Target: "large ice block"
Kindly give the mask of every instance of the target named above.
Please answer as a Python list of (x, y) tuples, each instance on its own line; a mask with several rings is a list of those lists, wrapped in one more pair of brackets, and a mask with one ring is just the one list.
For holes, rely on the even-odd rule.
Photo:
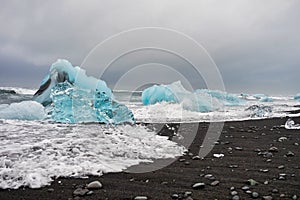
[(208, 112), (216, 110), (220, 108), (221, 106), (220, 102), (216, 99), (205, 93), (199, 93), (195, 92), (193, 93), (185, 89), (182, 85), (180, 81), (178, 81), (168, 85), (155, 85), (150, 87), (146, 89), (142, 92), (142, 101), (144, 105), (154, 104), (159, 102), (163, 102), (180, 103), (184, 109), (193, 111), (202, 112)]
[(50, 73), (44, 79), (39, 89), (34, 96), (34, 100), (43, 104), (51, 117), (51, 118), (57, 122), (69, 123), (86, 122), (101, 122), (115, 124), (126, 122), (133, 123), (135, 122), (133, 114), (125, 105), (121, 104), (114, 99), (112, 92), (107, 86), (104, 81), (86, 75), (85, 71), (79, 67), (73, 67), (71, 63), (66, 60), (59, 60), (53, 64), (50, 69)]

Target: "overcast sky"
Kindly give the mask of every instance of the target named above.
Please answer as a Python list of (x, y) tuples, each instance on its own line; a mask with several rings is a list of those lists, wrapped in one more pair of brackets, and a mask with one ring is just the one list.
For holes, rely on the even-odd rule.
[[(90, 50), (100, 42), (113, 35), (132, 28), (143, 27), (162, 27), (176, 30), (186, 34), (193, 38), (207, 50), (220, 70), (227, 91), (232, 92), (264, 93), (271, 94), (294, 94), (300, 92), (300, 0), (244, 0), (226, 1), (212, 0), (178, 1), (174, 0), (124, 1), (79, 1), (74, 0), (64, 1), (1, 1), (0, 12), (0, 86), (16, 86), (38, 88), (39, 83), (49, 70), (49, 66), (59, 58), (65, 58), (75, 65), (80, 65)], [(126, 60), (136, 58), (133, 56), (129, 56)], [(112, 74), (104, 79), (114, 78)], [(172, 59), (168, 56), (163, 59)], [(186, 67), (183, 63), (182, 68)]]

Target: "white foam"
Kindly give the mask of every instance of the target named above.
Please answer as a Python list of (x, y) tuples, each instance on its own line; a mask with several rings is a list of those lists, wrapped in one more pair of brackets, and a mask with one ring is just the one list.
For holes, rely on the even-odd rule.
[(92, 124), (78, 124), (74, 125), (62, 124), (53, 124), (45, 122), (29, 121), (0, 120), (0, 188), (18, 188), (22, 186), (28, 186), (32, 188), (38, 188), (49, 184), (55, 177), (82, 177), (88, 175), (101, 175), (108, 172), (119, 172), (133, 165), (143, 162), (150, 162), (154, 159), (167, 158), (171, 158), (182, 155), (185, 149), (170, 140), (166, 137), (160, 136), (141, 125), (132, 126), (128, 125), (117, 126), (115, 127), (106, 125)]
[[(212, 112), (194, 112), (183, 109), (181, 104), (169, 103), (163, 102), (152, 105), (144, 106), (128, 104), (127, 105), (132, 111), (134, 115), (137, 122), (157, 123), (176, 122), (215, 122), (234, 121), (238, 121), (258, 119), (272, 118), (279, 117), (293, 117), (300, 116), (300, 114), (289, 114), (286, 112), (291, 111), (298, 110), (300, 107), (294, 107), (300, 103), (295, 101), (292, 100), (288, 101), (261, 102), (255, 101), (248, 101), (246, 104), (238, 106), (226, 106), (219, 110)], [(268, 116), (260, 117), (251, 117), (251, 111), (246, 111), (247, 108), (253, 105), (257, 105), (272, 106), (272, 113), (269, 113)]]
[(0, 89), (5, 90), (14, 90), (16, 93), (21, 94), (25, 94), (32, 95), (38, 90), (34, 89), (23, 88), (17, 87), (0, 87)]
[(0, 119), (10, 119), (29, 120), (41, 120), (45, 118), (46, 114), (44, 108), (40, 103), (33, 101), (22, 101), (24, 102), (17, 103), (13, 103), (9, 105), (7, 104), (1, 104), (0, 107)]

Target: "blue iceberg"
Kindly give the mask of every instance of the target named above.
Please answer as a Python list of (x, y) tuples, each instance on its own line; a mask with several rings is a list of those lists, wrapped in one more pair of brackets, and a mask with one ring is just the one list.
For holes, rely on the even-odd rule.
[(273, 98), (267, 96), (262, 98), (258, 101), (263, 102), (273, 102), (274, 101)]
[(200, 89), (199, 89), (194, 92), (199, 93), (205, 93), (213, 97), (218, 99), (219, 100), (226, 106), (237, 106), (245, 104), (246, 101), (238, 97), (239, 96), (235, 94), (231, 94), (224, 92), (216, 90)]
[(263, 94), (254, 94), (253, 97), (259, 100), (260, 99), (267, 97), (267, 95)]
[(159, 102), (163, 102), (180, 103), (184, 109), (192, 111), (203, 112), (208, 112), (220, 109), (222, 105), (217, 99), (205, 93), (196, 93), (198, 92), (193, 93), (185, 89), (182, 85), (180, 81), (178, 81), (168, 85), (155, 85), (150, 87), (146, 89), (142, 92), (142, 101), (144, 105), (154, 104)]
[(79, 67), (73, 67), (71, 63), (66, 60), (59, 60), (53, 64), (50, 69), (50, 73), (44, 78), (39, 89), (34, 96), (34, 100), (46, 106), (46, 109), (53, 120), (57, 122), (67, 123), (88, 122), (100, 122), (113, 124), (117, 124), (126, 122), (133, 123), (135, 122), (133, 114), (126, 106), (120, 103), (115, 100), (111, 90), (107, 86), (105, 82), (96, 78), (87, 76), (84, 70)]
[(298, 95), (297, 93), (294, 97), (294, 100), (296, 100), (300, 101), (300, 92)]

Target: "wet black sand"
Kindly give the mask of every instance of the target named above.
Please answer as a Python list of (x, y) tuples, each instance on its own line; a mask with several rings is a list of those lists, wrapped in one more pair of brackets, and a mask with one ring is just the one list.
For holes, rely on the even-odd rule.
[[(116, 173), (106, 174), (101, 177), (91, 177), (88, 179), (67, 179), (61, 178), (53, 182), (52, 185), (39, 189), (22, 188), (17, 190), (0, 190), (0, 200), (25, 199), (133, 199), (137, 196), (145, 196), (149, 199), (172, 199), (172, 194), (174, 199), (232, 199), (236, 191), (239, 199), (253, 199), (258, 194), (257, 199), (300, 199), (300, 146), (300, 130), (287, 130), (280, 126), (286, 122), (286, 118), (280, 119), (270, 119), (253, 121), (235, 122), (226, 122), (218, 142), (210, 153), (203, 159), (191, 159), (198, 153), (199, 149), (202, 144), (203, 136), (207, 129), (208, 123), (200, 123), (196, 137), (187, 154), (179, 158), (172, 164), (162, 169), (152, 172), (136, 174), (130, 173)], [(79, 187), (83, 187), (88, 183), (95, 180), (102, 182), (103, 188), (98, 190), (93, 190), (93, 194), (80, 197), (73, 195), (74, 190)], [(193, 189), (192, 185), (196, 183), (205, 183), (205, 188)], [(171, 131), (163, 127), (161, 133), (165, 135), (171, 135)], [(259, 183), (255, 185), (248, 185), (247, 180), (252, 179)], [(224, 154), (224, 158), (215, 158), (212, 154), (220, 154)], [(219, 180), (219, 184), (212, 186), (211, 183)], [(191, 129), (199, 124), (189, 124)], [(300, 123), (300, 118), (294, 118), (296, 122)], [(243, 185), (249, 187), (248, 189), (242, 190)], [(277, 140), (282, 137), (284, 137), (281, 142)], [(188, 128), (184, 130), (188, 133)]]

